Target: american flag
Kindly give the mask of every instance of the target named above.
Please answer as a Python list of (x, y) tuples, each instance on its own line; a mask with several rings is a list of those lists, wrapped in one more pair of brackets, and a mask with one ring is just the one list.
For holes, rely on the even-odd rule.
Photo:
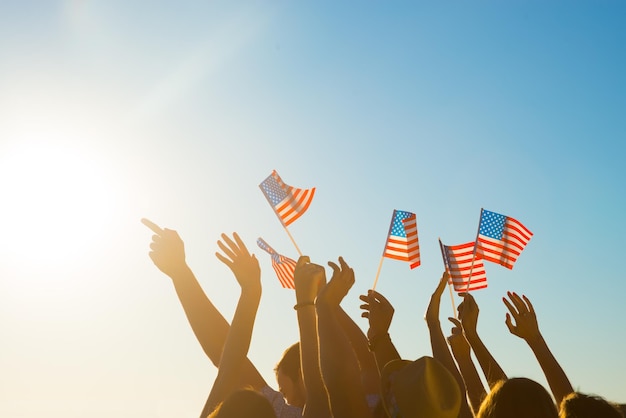
[(294, 278), (294, 273), (296, 265), (296, 261), (287, 257), (280, 255), (261, 238), (257, 238), (257, 243), (259, 247), (267, 252), (271, 257), (271, 263), (283, 288), (295, 289)]
[(487, 282), (486, 273), (483, 260), (474, 253), (475, 242), (471, 242), (463, 244), (450, 246), (442, 244), (440, 239), (440, 244), (444, 263), (452, 281), (455, 291), (459, 292), (463, 292), (487, 288)]
[(533, 235), (523, 224), (513, 218), (482, 209), (477, 240), (477, 253), (483, 258), (488, 261), (496, 263), (511, 269), (520, 254)]
[(420, 265), (420, 255), (417, 228), (416, 215), (410, 212), (394, 210), (390, 227), (383, 255), (385, 257), (409, 262), (412, 270)]
[(288, 226), (302, 215), (308, 208), (313, 198), (315, 192), (315, 188), (307, 189), (299, 189), (288, 185), (283, 182), (277, 172), (274, 170), (259, 186), (270, 204), (280, 219), (284, 226)]

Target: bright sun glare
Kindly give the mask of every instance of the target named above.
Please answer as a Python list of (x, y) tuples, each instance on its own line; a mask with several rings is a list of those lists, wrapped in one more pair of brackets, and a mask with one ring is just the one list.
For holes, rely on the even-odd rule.
[(106, 167), (97, 157), (76, 146), (65, 145), (53, 140), (45, 141), (20, 141), (16, 146), (4, 150), (0, 159), (0, 190), (2, 197), (0, 212), (3, 237), (0, 241), (2, 253), (15, 261), (30, 262), (65, 263), (93, 248), (110, 225), (109, 219), (116, 203), (111, 183), (106, 174)]

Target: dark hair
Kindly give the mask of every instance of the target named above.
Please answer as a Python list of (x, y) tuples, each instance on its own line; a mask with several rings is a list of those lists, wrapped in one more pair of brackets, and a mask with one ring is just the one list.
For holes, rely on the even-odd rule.
[(560, 418), (595, 418), (599, 417), (606, 418), (623, 418), (623, 414), (618, 408), (618, 406), (612, 404), (601, 397), (597, 396), (584, 394), (575, 392), (565, 397), (561, 403), (560, 408)]
[(207, 418), (276, 418), (274, 410), (268, 399), (267, 399), (260, 393), (252, 389), (240, 389), (231, 393)]
[(528, 417), (543, 418), (558, 418), (558, 412), (550, 394), (539, 383), (527, 378), (511, 378), (497, 383), (489, 394), (484, 400), (477, 415), (477, 418), (524, 418)]
[(277, 364), (274, 370), (277, 373), (279, 369), (284, 374), (290, 378), (294, 383), (301, 381), (302, 377), (301, 373), (300, 350), (300, 343), (296, 342), (285, 350), (281, 358)]

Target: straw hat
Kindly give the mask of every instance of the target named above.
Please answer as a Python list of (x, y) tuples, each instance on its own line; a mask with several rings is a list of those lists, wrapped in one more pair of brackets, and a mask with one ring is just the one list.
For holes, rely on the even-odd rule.
[(425, 356), (414, 361), (404, 360), (393, 360), (386, 364), (381, 375), (383, 394), (383, 400), (385, 408), (389, 417), (416, 418), (457, 418), (461, 403), (461, 392), (453, 375), (438, 361), (431, 357)]

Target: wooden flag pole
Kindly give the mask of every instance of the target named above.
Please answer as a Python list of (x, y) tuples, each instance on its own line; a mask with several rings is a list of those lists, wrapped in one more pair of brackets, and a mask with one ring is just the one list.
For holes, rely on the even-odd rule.
[(378, 268), (373, 285), (372, 290), (375, 290), (378, 280), (382, 265), (384, 258), (384, 256), (382, 256)]
[(288, 235), (295, 247), (300, 257), (302, 256), (302, 253), (296, 243), (294, 239), (287, 228), (281, 220), (281, 224), (282, 223), (284, 228)]
[[(456, 306), (453, 294), (452, 286), (450, 282), (448, 282), (448, 286), (450, 293), (453, 314), (455, 319), (459, 319), (457, 317), (457, 313)], [(444, 266), (445, 270), (451, 278), (450, 274), (446, 256), (445, 257), (443, 245), (440, 238), (439, 239), (440, 249), (441, 249), (443, 261), (444, 261)]]
[(480, 221), (482, 220), (483, 208), (481, 208), (480, 216), (479, 220), (479, 224), (474, 245), (472, 260), (467, 284), (466, 289), (466, 294), (469, 290), (469, 288), (472, 276), (474, 264), (476, 256), (477, 246), (478, 237), (480, 230)]

